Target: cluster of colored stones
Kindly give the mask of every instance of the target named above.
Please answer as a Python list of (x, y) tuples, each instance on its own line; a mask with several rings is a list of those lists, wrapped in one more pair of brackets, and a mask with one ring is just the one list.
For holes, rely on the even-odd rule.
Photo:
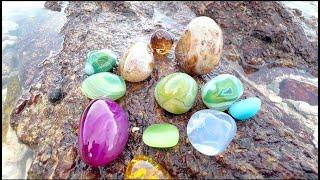
[[(164, 30), (158, 30), (152, 36), (149, 44), (142, 42), (135, 43), (125, 52), (123, 58), (118, 62), (116, 54), (108, 49), (92, 51), (88, 53), (84, 71), (89, 76), (82, 82), (81, 89), (84, 95), (92, 100), (83, 113), (81, 117), (78, 137), (80, 156), (85, 163), (94, 167), (106, 165), (118, 157), (125, 147), (129, 136), (129, 129), (128, 113), (118, 104), (114, 101), (124, 96), (126, 92), (126, 85), (125, 80), (131, 82), (138, 82), (146, 80), (152, 73), (154, 66), (154, 54), (165, 55), (169, 52), (173, 44), (173, 39), (170, 33)], [(223, 38), (221, 28), (209, 17), (198, 17), (191, 21), (175, 48), (176, 59), (184, 73), (179, 72), (170, 74), (160, 79), (155, 88), (154, 95), (158, 105), (168, 112), (175, 114), (183, 114), (191, 109), (195, 101), (198, 91), (197, 82), (189, 75), (199, 75), (211, 72), (219, 63), (223, 45)], [(244, 121), (254, 116), (261, 109), (261, 100), (255, 97), (235, 102), (242, 96), (244, 89), (240, 80), (235, 76), (228, 74), (222, 74), (207, 82), (201, 89), (201, 95), (203, 102), (209, 109), (201, 110), (193, 114), (187, 124), (187, 132), (188, 138), (193, 147), (201, 153), (211, 156), (221, 153), (226, 149), (236, 135), (237, 127), (234, 119)], [(154, 148), (168, 148), (176, 146), (179, 141), (179, 130), (175, 125), (166, 123), (152, 124), (144, 130), (142, 139), (145, 144)], [(162, 166), (146, 156), (137, 156), (128, 164), (125, 174), (125, 179), (173, 179), (170, 175)], [(118, 64), (121, 76), (109, 72)], [(229, 115), (223, 112), (228, 109)]]

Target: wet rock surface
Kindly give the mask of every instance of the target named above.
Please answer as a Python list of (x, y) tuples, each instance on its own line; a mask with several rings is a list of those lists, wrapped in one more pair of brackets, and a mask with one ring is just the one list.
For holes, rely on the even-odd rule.
[[(57, 53), (47, 58), (40, 65), (40, 77), (33, 82), (30, 89), (24, 92), (11, 115), (11, 125), (17, 133), (19, 139), (31, 147), (34, 152), (35, 157), (28, 172), (28, 178), (123, 178), (126, 166), (135, 155), (148, 155), (163, 166), (175, 178), (306, 178), (315, 179), (318, 175), (318, 155), (317, 148), (314, 144), (312, 126), (306, 126), (305, 122), (309, 117), (292, 116), (291, 111), (285, 111), (283, 107), (270, 100), (266, 93), (253, 83), (246, 75), (264, 68), (287, 67), (301, 69), (317, 75), (318, 64), (317, 57), (318, 45), (307, 40), (300, 28), (293, 23), (291, 15), (277, 2), (197, 2), (193, 3), (171, 2), (70, 2), (65, 10), (68, 19), (61, 32), (64, 36), (63, 48)], [(127, 94), (117, 101), (129, 114), (130, 129), (138, 127), (139, 131), (130, 131), (128, 143), (121, 155), (114, 161), (106, 166), (98, 168), (88, 167), (79, 157), (77, 140), (80, 116), (90, 101), (80, 92), (80, 85), (86, 76), (83, 70), (86, 55), (90, 50), (108, 48), (121, 55), (136, 41), (141, 39), (149, 43), (152, 32), (159, 28), (164, 28), (175, 36), (175, 45), (184, 28), (196, 16), (205, 15), (214, 19), (221, 27), (224, 33), (224, 49), (220, 66), (210, 74), (196, 77), (197, 83), (201, 86), (212, 77), (222, 73), (234, 74), (242, 81), (245, 89), (242, 98), (257, 96), (262, 100), (261, 111), (249, 121), (237, 124), (238, 131), (235, 138), (223, 154), (211, 157), (203, 155), (192, 147), (187, 138), (186, 129), (188, 119), (197, 111), (205, 108), (198, 93), (194, 106), (189, 112), (181, 115), (174, 115), (167, 112), (158, 105), (153, 95), (156, 84), (160, 78), (179, 70), (174, 58), (174, 52), (160, 60), (155, 59), (155, 68), (149, 78), (139, 83), (127, 83)], [(147, 146), (142, 141), (142, 131), (152, 123), (171, 123), (178, 127), (180, 134), (179, 144), (171, 149), (160, 151)], [(66, 95), (58, 105), (52, 105), (48, 100), (49, 90), (55, 88), (58, 81)], [(319, 120), (313, 115), (313, 124)], [(280, 23), (287, 28), (278, 29)], [(113, 70), (119, 76), (119, 68)], [(261, 23), (267, 24), (264, 26), (257, 25)]]
[(62, 1), (46, 1), (44, 5), (44, 7), (53, 11), (57, 11), (60, 12), (62, 8)]

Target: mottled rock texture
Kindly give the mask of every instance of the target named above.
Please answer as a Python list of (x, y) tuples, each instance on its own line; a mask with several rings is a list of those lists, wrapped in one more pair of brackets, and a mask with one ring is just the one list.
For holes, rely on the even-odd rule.
[[(11, 124), (21, 141), (31, 146), (35, 154), (35, 158), (28, 172), (28, 178), (123, 178), (126, 166), (135, 155), (143, 154), (151, 157), (163, 166), (175, 178), (286, 178), (306, 178), (315, 179), (318, 175), (318, 152), (312, 141), (312, 132), (301, 120), (291, 116), (272, 102), (243, 79), (242, 71), (235, 70), (233, 64), (239, 62), (247, 73), (253, 72), (263, 66), (273, 67), (282, 66), (302, 69), (318, 75), (318, 44), (307, 41), (300, 27), (295, 25), (292, 20), (292, 15), (276, 2), (119, 2), (70, 2), (65, 10), (68, 19), (61, 32), (64, 36), (63, 47), (61, 51), (45, 60), (40, 66), (40, 78), (34, 80), (30, 89), (24, 92), (11, 115)], [(262, 102), (261, 111), (250, 121), (237, 123), (238, 130), (235, 138), (223, 154), (211, 157), (203, 155), (193, 148), (187, 139), (186, 128), (187, 122), (193, 113), (204, 108), (199, 92), (192, 110), (182, 115), (172, 115), (159, 107), (153, 96), (156, 83), (160, 78), (179, 70), (171, 53), (161, 61), (155, 60), (155, 68), (149, 78), (140, 83), (127, 83), (127, 94), (117, 101), (129, 114), (130, 129), (138, 126), (140, 131), (130, 132), (128, 143), (120, 157), (106, 166), (99, 168), (91, 168), (79, 159), (77, 139), (80, 116), (89, 101), (80, 91), (80, 85), (86, 76), (83, 70), (86, 54), (92, 49), (109, 48), (120, 55), (137, 39), (143, 39), (149, 42), (152, 32), (160, 27), (172, 32), (175, 37), (175, 45), (184, 28), (196, 14), (209, 16), (220, 25), (224, 34), (224, 50), (220, 65), (213, 74), (228, 73), (236, 75), (243, 82), (245, 91), (242, 97), (258, 96)], [(181, 134), (178, 146), (167, 150), (157, 150), (147, 146), (142, 141), (142, 131), (152, 123), (170, 123), (177, 126)], [(63, 92), (68, 92), (57, 105), (52, 105), (47, 98), (48, 94), (57, 84), (61, 85)], [(203, 76), (195, 78), (199, 85), (206, 83)], [(117, 67), (114, 72), (119, 74)]]

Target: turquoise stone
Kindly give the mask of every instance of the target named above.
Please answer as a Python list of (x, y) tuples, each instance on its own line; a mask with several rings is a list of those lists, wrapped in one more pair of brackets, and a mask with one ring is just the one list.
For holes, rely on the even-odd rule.
[(85, 64), (85, 68), (84, 70), (87, 75), (90, 75), (101, 72), (105, 72), (109, 71), (116, 65), (117, 61), (117, 57), (115, 53), (108, 49), (104, 49), (102, 50), (98, 50), (92, 51), (87, 54), (87, 60)]
[(223, 112), (218, 111), (211, 109), (207, 109), (198, 111), (192, 115), (188, 123), (187, 128), (187, 135), (189, 140), (193, 147), (203, 154), (210, 156), (216, 155), (223, 152), (228, 146), (236, 135), (237, 127), (235, 122), (233, 118), (227, 114)]
[(102, 72), (90, 76), (88, 77), (82, 82), (81, 89), (84, 95), (91, 99), (94, 99), (109, 98), (113, 100), (116, 100), (120, 98), (125, 95), (126, 90), (126, 86), (125, 82), (123, 78), (115, 74), (108, 72)]
[(205, 84), (202, 89), (202, 94), (201, 94), (204, 104), (209, 108), (221, 111), (224, 111), (229, 108), (230, 105), (240, 98), (244, 91), (243, 86), (240, 80), (236, 77), (230, 74), (221, 74), (212, 79)]
[(255, 115), (260, 110), (261, 106), (261, 101), (259, 98), (255, 97), (252, 97), (236, 102), (230, 106), (229, 110), (229, 114), (236, 119), (242, 121), (247, 120)]

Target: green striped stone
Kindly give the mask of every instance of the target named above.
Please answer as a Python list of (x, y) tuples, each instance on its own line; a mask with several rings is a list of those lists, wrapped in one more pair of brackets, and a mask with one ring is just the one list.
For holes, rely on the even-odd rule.
[(186, 112), (191, 109), (196, 97), (198, 89), (198, 86), (196, 82), (192, 77), (185, 73), (173, 73), (163, 78), (162, 78), (156, 86), (155, 91), (155, 96), (156, 100), (161, 107), (167, 111), (176, 114), (181, 114)]
[(242, 95), (244, 90), (241, 81), (236, 77), (230, 74), (221, 74), (212, 79), (205, 84), (202, 89), (202, 94), (201, 94), (204, 104), (209, 108), (215, 109), (216, 110), (223, 111), (229, 108), (229, 106), (235, 102)]
[(117, 61), (117, 57), (115, 53), (108, 49), (104, 49), (102, 50), (98, 50), (92, 51), (87, 54), (87, 59), (84, 70), (87, 75), (90, 75), (101, 72), (107, 72), (111, 70), (116, 65)]
[(113, 74), (109, 72), (101, 72), (88, 77), (82, 82), (81, 89), (84, 95), (91, 99), (109, 98), (113, 100), (116, 100), (120, 98), (125, 95), (126, 90), (126, 86), (125, 82), (123, 78), (115, 74)]

